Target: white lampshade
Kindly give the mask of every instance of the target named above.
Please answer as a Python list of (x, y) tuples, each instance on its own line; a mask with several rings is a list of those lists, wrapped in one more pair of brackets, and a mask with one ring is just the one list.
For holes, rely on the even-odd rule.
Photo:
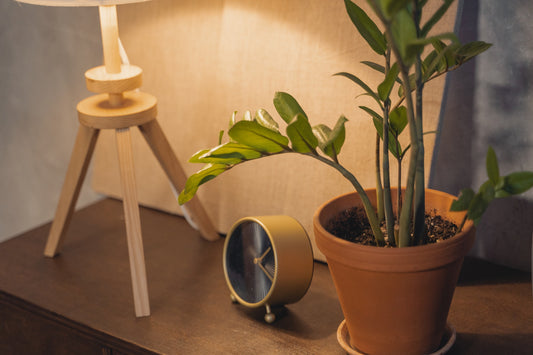
[(118, 5), (123, 4), (141, 2), (148, 1), (150, 0), (15, 0), (19, 2), (37, 5), (50, 6), (68, 6), (72, 7), (79, 6), (93, 6), (114, 5)]

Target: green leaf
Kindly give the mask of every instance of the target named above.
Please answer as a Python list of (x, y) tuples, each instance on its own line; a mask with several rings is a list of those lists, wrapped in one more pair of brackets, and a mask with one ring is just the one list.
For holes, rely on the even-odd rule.
[(325, 150), (328, 144), (329, 139), (331, 135), (332, 130), (327, 126), (323, 124), (318, 124), (320, 125), (313, 126), (312, 128), (313, 134), (317, 137), (318, 143), (319, 148), (325, 153)]
[(492, 201), (495, 197), (495, 191), (494, 187), (490, 181), (486, 181), (480, 188), (479, 192), (473, 196), (467, 196), (472, 198), (471, 199), (468, 209), (467, 215), (469, 219), (473, 220), (474, 224), (477, 226), (481, 220), (482, 216)]
[(457, 59), (455, 53), (457, 49), (458, 43), (453, 43), (449, 45), (446, 44), (440, 40), (433, 40), (432, 44), (436, 51), (439, 55), (438, 57), (439, 61), (437, 66), (439, 72), (444, 72), (457, 64)]
[[(414, 91), (416, 87), (416, 81), (415, 74), (410, 74), (409, 76), (409, 80), (411, 91)], [(404, 95), (404, 86), (402, 81), (402, 85), (399, 87), (398, 91), (398, 95), (399, 97), (403, 97)]]
[(444, 57), (444, 53), (447, 47), (445, 43), (441, 41), (433, 41), (432, 44), (436, 53), (439, 54), (439, 59), (438, 70), (440, 71), (444, 71), (448, 67), (448, 63), (445, 56)]
[(246, 110), (243, 117), (243, 120), (248, 121), (252, 121), (254, 120), (250, 111), (248, 110)]
[(294, 97), (287, 93), (283, 92), (277, 92), (274, 97), (273, 102), (276, 109), (281, 118), (288, 124), (290, 124), (296, 115), (300, 114), (307, 118), (307, 116), (304, 111)]
[(471, 202), (475, 195), (475, 193), (472, 189), (468, 188), (461, 190), (459, 197), (458, 198), (458, 199), (453, 201), (450, 208), (450, 211), (464, 211), (468, 210), (469, 206), (470, 206)]
[(446, 32), (448, 33), (444, 33), (429, 37), (425, 38), (416, 38), (411, 40), (409, 44), (415, 46), (426, 46), (426, 45), (435, 43), (437, 41), (441, 41), (439, 42), (443, 43), (445, 47), (447, 45), (441, 40), (446, 39), (451, 41), (450, 45), (451, 44), (456, 43), (460, 43), (460, 42), (456, 34), (452, 32)]
[(204, 163), (204, 162), (199, 160), (199, 158), (210, 151), (210, 149), (204, 149), (199, 151), (194, 154), (189, 158), (189, 162), (194, 163)]
[(238, 121), (236, 117), (236, 116), (238, 112), (239, 111), (235, 111), (232, 113), (232, 117), (230, 118), (229, 127), (230, 128)]
[(315, 149), (318, 145), (318, 140), (313, 133), (312, 129), (308, 121), (307, 117), (301, 114), (297, 114), (295, 118), (292, 123), (288, 125), (286, 131), (289, 138), (291, 142), (292, 149), (297, 152), (304, 153), (315, 152)]
[(435, 72), (442, 73), (447, 72), (451, 68), (455, 66), (461, 64), (457, 62), (457, 56), (453, 53), (458, 47), (459, 45), (455, 43), (449, 45), (445, 45), (442, 41), (437, 41), (434, 45), (435, 48), (439, 48), (430, 52), (424, 61), (425, 68), (423, 74), (423, 78), (424, 82), (427, 82)]
[(333, 130), (325, 125), (321, 124), (313, 127), (313, 134), (317, 137), (318, 141), (318, 145), (321, 150), (327, 155), (336, 160), (337, 156), (340, 152), (344, 142), (345, 138), (345, 122), (348, 121), (345, 116), (341, 116), (338, 120)]
[(334, 150), (335, 150), (336, 154), (339, 154), (344, 143), (345, 139), (345, 123), (349, 120), (343, 115), (341, 115), (337, 121), (334, 127), (329, 140), (332, 142)]
[(503, 198), (511, 196), (512, 195), (508, 192), (504, 190), (504, 188), (506, 181), (506, 177), (502, 176), (501, 175), (495, 187), (495, 198)]
[(400, 106), (391, 111), (389, 118), (391, 130), (393, 131), (396, 136), (400, 135), (407, 125), (408, 121), (407, 114), (407, 110), (405, 106)]
[[(371, 68), (383, 74), (385, 73), (385, 67), (377, 63), (369, 61), (361, 61), (361, 63), (366, 65)], [(400, 78), (398, 76), (396, 79), (396, 83), (397, 81), (400, 85), (402, 83)], [(397, 63), (393, 64), (396, 65), (397, 65)]]
[(383, 120), (382, 116), (370, 108), (365, 106), (359, 106), (359, 108), (363, 110), (369, 114), (370, 114), (371, 117), (374, 118), (378, 119), (381, 123)]
[(480, 189), (479, 193), (482, 194), (483, 198), (487, 203), (488, 205), (495, 197), (495, 191), (494, 186), (491, 181), (486, 181), (480, 188)]
[[(389, 150), (396, 159), (401, 159), (405, 152), (403, 151), (400, 143), (398, 137), (407, 125), (407, 116), (405, 107), (401, 106), (391, 112), (389, 119)], [(383, 139), (383, 117), (372, 109), (364, 106), (358, 106), (363, 110), (369, 114), (372, 117), (374, 125), (380, 138)]]
[(361, 8), (351, 1), (349, 0), (345, 0), (345, 5), (348, 15), (360, 34), (377, 54), (384, 55), (387, 47), (385, 37), (376, 25)]
[(412, 0), (380, 0), (380, 4), (385, 16), (388, 18), (390, 18), (400, 11), (406, 8), (406, 6), (412, 2)]
[(479, 223), (483, 214), (486, 210), (488, 206), (488, 202), (484, 200), (483, 195), (481, 194), (476, 194), (472, 199), (472, 200), (469, 206), (467, 214), (469, 219), (473, 220), (474, 224), (477, 226)]
[[(402, 151), (401, 146), (397, 138), (389, 125), (389, 148), (388, 146), (390, 152), (396, 159), (400, 159), (402, 155)], [(374, 126), (377, 132), (381, 139), (383, 139), (383, 118), (376, 112), (369, 108), (364, 106), (359, 107), (368, 113), (369, 113), (373, 120)]]
[(263, 109), (259, 109), (256, 113), (255, 118), (256, 121), (263, 126), (273, 131), (278, 131), (279, 127), (278, 123), (275, 121), (267, 111)]
[(398, 78), (399, 70), (399, 66), (395, 63), (390, 69), (387, 74), (384, 80), (378, 87), (378, 94), (379, 98), (383, 101), (386, 101), (389, 97), (392, 89), (395, 83)]
[(288, 138), (275, 131), (273, 131), (261, 125), (255, 121), (240, 121), (231, 127), (228, 133), (231, 138), (237, 142), (262, 152), (269, 153), (276, 153), (284, 150), (288, 145)]
[(318, 146), (327, 156), (331, 157), (334, 161), (338, 161), (337, 152), (329, 141), (330, 136), (331, 138), (332, 130), (324, 124), (319, 124), (319, 125), (312, 127), (313, 133), (317, 137), (318, 141)]
[(211, 180), (232, 167), (224, 164), (208, 164), (202, 169), (189, 177), (186, 182), (184, 190), (180, 194), (178, 198), (179, 205), (182, 205), (187, 202), (193, 198), (197, 191), (199, 186)]
[(218, 143), (219, 145), (223, 143), (222, 142), (224, 135), (224, 130), (220, 130), (219, 135)]
[(422, 64), (422, 66), (423, 76), (426, 81), (436, 70), (437, 69), (437, 65), (433, 65), (433, 63), (437, 57), (438, 55), (436, 51), (437, 50), (433, 50), (423, 59)]
[(500, 179), (500, 175), (499, 170), (497, 158), (495, 153), (492, 147), (489, 146), (486, 157), (486, 168), (489, 179), (495, 187), (497, 185)]
[(463, 45), (459, 47), (455, 54), (462, 57), (462, 62), (465, 62), (480, 54), (489, 49), (493, 45), (482, 41), (474, 41)]
[(366, 65), (371, 68), (383, 74), (385, 73), (385, 68), (383, 65), (370, 61), (361, 61), (361, 63)]
[(219, 164), (222, 164), (231, 166), (239, 163), (243, 161), (243, 160), (237, 153), (233, 156), (229, 155), (225, 156), (200, 156), (198, 157), (194, 156), (188, 161), (194, 163)]
[[(397, 138), (393, 133), (389, 127), (389, 135), (388, 139), (389, 139), (388, 149), (391, 154), (397, 159), (400, 159), (402, 155), (401, 152), (401, 147), (399, 142)], [(378, 119), (377, 117), (373, 117), (373, 122), (376, 129), (381, 139), (383, 140), (383, 121)]]
[(508, 175), (504, 177), (504, 183), (503, 190), (511, 195), (517, 195), (523, 193), (527, 191), (533, 187), (533, 172), (529, 171), (523, 171), (521, 172), (515, 172)]
[(433, 27), (443, 16), (448, 10), (450, 6), (453, 2), (455, 0), (444, 0), (443, 4), (436, 11), (424, 25), (421, 30), (420, 36), (425, 37)]
[(382, 109), (382, 104), (380, 99), (377, 93), (376, 93), (365, 83), (360, 79), (354, 75), (349, 73), (344, 72), (340, 72), (333, 75), (335, 75), (342, 76), (347, 78), (352, 81), (358, 85), (370, 96), (379, 104)]
[(260, 152), (248, 146), (239, 143), (229, 142), (215, 147), (209, 150), (202, 150), (192, 156), (189, 161), (193, 163), (205, 163), (224, 164), (231, 165), (236, 164), (244, 160), (249, 160), (256, 159), (262, 156)]
[[(414, 61), (419, 48), (412, 45), (417, 39), (416, 27), (413, 20), (408, 11), (404, 9), (396, 13), (392, 21), (391, 30), (394, 43), (398, 50), (402, 61), (406, 66), (410, 66)], [(414, 47), (417, 51), (412, 51)]]
[[(439, 41), (446, 47), (447, 45), (442, 42), (441, 39), (447, 39), (452, 41), (451, 46), (455, 46), (458, 45), (459, 41), (457, 37), (454, 33), (450, 32), (451, 33), (445, 33), (430, 37), (426, 38), (416, 38), (409, 41), (406, 45), (407, 55), (413, 57), (422, 52), (425, 46), (429, 44), (433, 44), (437, 41)], [(448, 67), (453, 67), (456, 63), (455, 56), (451, 51), (446, 55), (449, 56)]]

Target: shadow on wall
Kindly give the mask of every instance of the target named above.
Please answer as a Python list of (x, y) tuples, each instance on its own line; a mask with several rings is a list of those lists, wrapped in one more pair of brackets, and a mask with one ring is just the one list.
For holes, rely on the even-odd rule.
[[(503, 4), (493, 0), (482, 2), (472, 0), (463, 2), (462, 15), (459, 25), (459, 36), (462, 41), (483, 40), (493, 44), (492, 48), (474, 61), (449, 75), (441, 119), (441, 130), (438, 147), (435, 151), (430, 186), (457, 195), (461, 189), (468, 187), (476, 189), (486, 180), (485, 155), (489, 145), (495, 149), (499, 159), (501, 174), (519, 170), (533, 170), (532, 120), (524, 118), (531, 116), (531, 91), (529, 87), (533, 73), (531, 61), (533, 46), (528, 38), (533, 32), (533, 26), (527, 19), (532, 14), (533, 5), (526, 1), (514, 0)], [(503, 265), (524, 270), (531, 270), (531, 238), (533, 231), (533, 194), (529, 193), (524, 196), (495, 201), (487, 211), (478, 229), (476, 241), (471, 254)]]
[(517, 268), (523, 270), (530, 270), (531, 266), (533, 219), (533, 201), (523, 198), (510, 198), (494, 201), (485, 214), (477, 230), (477, 240), (471, 254), (505, 265)]
[[(88, 95), (83, 74), (89, 68), (101, 62), (100, 35), (98, 28), (98, 12), (96, 8), (71, 8), (40, 6), (19, 3), (13, 0), (0, 1), (0, 118), (2, 125), (0, 132), (0, 167), (1, 171), (0, 194), (2, 201), (0, 205), (0, 241), (7, 239), (52, 219), (56, 208), (76, 134), (78, 123), (75, 104)], [(78, 206), (84, 206), (101, 198), (86, 186), (81, 191)]]

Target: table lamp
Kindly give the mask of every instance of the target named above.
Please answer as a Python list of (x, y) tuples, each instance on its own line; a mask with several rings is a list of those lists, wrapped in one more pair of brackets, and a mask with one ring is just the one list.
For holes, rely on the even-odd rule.
[[(157, 109), (157, 99), (152, 95), (138, 91), (142, 83), (142, 69), (122, 62), (119, 37), (116, 5), (146, 1), (148, 0), (15, 0), (24, 3), (51, 6), (99, 6), (100, 21), (102, 38), (104, 65), (90, 69), (85, 74), (87, 89), (97, 94), (78, 102), (77, 110), (80, 124), (57, 208), (44, 251), (45, 256), (54, 257), (58, 254), (74, 209), (99, 133), (101, 129), (115, 129), (121, 181), (135, 313), (137, 317), (148, 316), (150, 312), (139, 211), (133, 165), (130, 127), (137, 126), (140, 130), (152, 151), (160, 163), (175, 190), (179, 191), (185, 187), (186, 175), (156, 119)], [(219, 236), (199, 201), (189, 202), (183, 211), (206, 240), (217, 240)]]

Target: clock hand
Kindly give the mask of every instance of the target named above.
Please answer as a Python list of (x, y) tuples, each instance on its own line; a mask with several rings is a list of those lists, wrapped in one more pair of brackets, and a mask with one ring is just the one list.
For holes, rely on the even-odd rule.
[(254, 258), (253, 262), (260, 267), (260, 268), (266, 275), (270, 280), (272, 283), (273, 281), (273, 277), (264, 266), (262, 263), (262, 261), (271, 250), (273, 248), (269, 247), (259, 258)]
[[(266, 275), (270, 280), (272, 283), (273, 281), (273, 277), (264, 266), (261, 262), (258, 262), (256, 263), (260, 268)], [(257, 259), (254, 259), (254, 264), (256, 260)]]
[[(272, 247), (270, 247), (258, 258), (254, 258), (254, 263), (260, 262), (262, 262), (262, 261), (269, 252), (271, 251)], [(257, 262), (256, 261), (257, 259)]]

